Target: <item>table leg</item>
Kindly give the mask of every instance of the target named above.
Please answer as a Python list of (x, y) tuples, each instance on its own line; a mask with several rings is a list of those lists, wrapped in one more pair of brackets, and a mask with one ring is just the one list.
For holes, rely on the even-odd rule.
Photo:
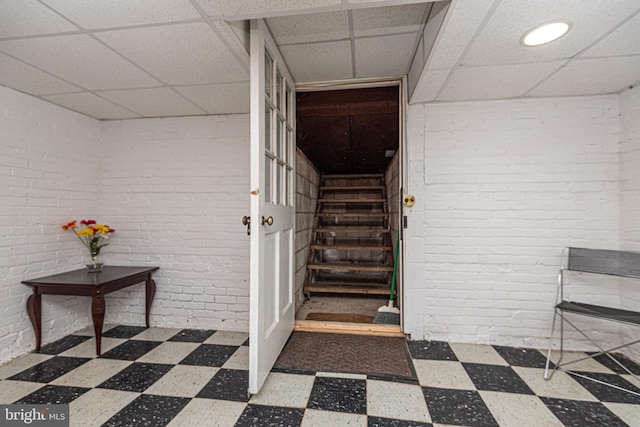
[(145, 317), (147, 329), (150, 327), (150, 309), (155, 295), (156, 289), (156, 285), (155, 281), (151, 277), (150, 273), (146, 282), (146, 311)]
[(101, 342), (105, 313), (105, 303), (104, 296), (101, 290), (95, 290), (93, 295), (92, 306), (92, 315), (95, 335), (96, 345), (96, 354), (99, 356), (101, 353)]
[(33, 326), (36, 340), (36, 352), (39, 352), (41, 347), (41, 295), (37, 292), (37, 288), (35, 286), (32, 295), (30, 295), (27, 301), (27, 312)]

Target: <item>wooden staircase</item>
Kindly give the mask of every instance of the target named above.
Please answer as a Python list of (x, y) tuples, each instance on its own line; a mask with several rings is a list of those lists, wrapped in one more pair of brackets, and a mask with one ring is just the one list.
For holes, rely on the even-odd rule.
[(393, 264), (392, 240), (390, 233), (386, 194), (383, 174), (354, 174), (352, 175), (322, 175), (305, 279), (304, 292), (308, 297), (313, 293), (380, 295), (389, 295)]

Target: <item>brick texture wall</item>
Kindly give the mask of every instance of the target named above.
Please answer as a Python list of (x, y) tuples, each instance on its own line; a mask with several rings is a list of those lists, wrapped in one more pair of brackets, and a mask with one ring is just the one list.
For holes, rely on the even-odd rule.
[[(417, 195), (416, 206), (406, 211), (409, 218), (405, 281), (406, 330), (416, 339), (420, 338), (542, 347), (546, 347), (562, 246), (618, 248), (619, 205), (618, 148), (620, 124), (617, 96), (605, 96), (410, 106), (408, 114), (409, 178), (408, 193)], [(619, 296), (615, 285), (612, 289), (591, 291), (593, 298), (599, 298), (598, 292), (611, 292), (614, 300)]]
[[(79, 267), (88, 261), (87, 252), (74, 235), (59, 228), (73, 218), (96, 218), (99, 212), (100, 188), (100, 155), (103, 150), (100, 140), (100, 122), (0, 86), (0, 363), (35, 348), (35, 338), (25, 307), (31, 289), (21, 284), (22, 280), (30, 279)], [(42, 309), (43, 342), (50, 342), (87, 325), (90, 317), (90, 306), (85, 298), (59, 296), (45, 296)]]
[[(102, 179), (101, 214), (118, 231), (110, 246), (104, 250), (104, 261), (116, 265), (156, 265), (162, 267), (155, 277), (158, 286), (151, 317), (152, 325), (230, 330), (248, 330), (249, 238), (240, 218), (249, 213), (249, 115), (219, 115), (219, 116), (132, 120), (103, 122)], [(107, 296), (107, 321), (125, 324), (144, 324), (144, 290), (142, 285)]]
[(303, 286), (305, 277), (312, 231), (318, 195), (318, 190), (320, 175), (315, 167), (300, 150), (298, 150), (296, 160), (296, 257), (295, 270), (296, 290), (295, 295), (296, 309), (299, 309), (304, 301)]

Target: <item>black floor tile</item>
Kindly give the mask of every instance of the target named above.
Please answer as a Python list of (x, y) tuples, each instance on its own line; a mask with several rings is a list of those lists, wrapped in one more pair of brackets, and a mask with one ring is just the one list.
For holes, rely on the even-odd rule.
[(316, 377), (308, 402), (307, 407), (313, 409), (343, 412), (355, 414), (367, 414), (366, 397), (366, 380), (320, 377)]
[(101, 426), (106, 427), (113, 427), (120, 426), (124, 427), (135, 426), (148, 426), (153, 427), (166, 425), (187, 405), (190, 399), (186, 398), (151, 395), (143, 395), (139, 396)]
[(184, 329), (169, 339), (168, 341), (175, 342), (185, 342), (202, 343), (217, 331), (214, 330), (204, 330), (188, 329)]
[(107, 331), (102, 334), (103, 337), (128, 339), (133, 337), (139, 334), (147, 329), (146, 327), (132, 326), (119, 325)]
[[(617, 373), (622, 374), (629, 374), (625, 370), (616, 363), (609, 357), (605, 355), (594, 356), (594, 360), (596, 360), (611, 370)], [(623, 355), (615, 354), (614, 353), (613, 357), (624, 366), (631, 371), (634, 375), (640, 375), (640, 365), (629, 359)]]
[(243, 346), (249, 346), (249, 342), (250, 340), (248, 337), (242, 345)]
[(448, 424), (481, 427), (497, 427), (498, 424), (477, 391), (458, 390), (423, 387), (423, 391), (431, 418), (433, 423)]
[(125, 360), (133, 361), (138, 359), (161, 344), (162, 342), (153, 341), (129, 340), (101, 355), (102, 358)]
[(484, 364), (466, 363), (462, 364), (477, 389), (481, 390), (525, 394), (534, 394), (528, 386), (510, 366), (501, 366)]
[(138, 363), (134, 362), (112, 377), (98, 386), (98, 388), (104, 388), (118, 390), (122, 391), (143, 392), (168, 372), (174, 365), (143, 363)]
[(239, 427), (289, 427), (300, 426), (305, 410), (296, 408), (255, 405), (249, 404), (245, 409), (234, 426)]
[(412, 421), (401, 420), (385, 418), (375, 417), (369, 416), (367, 426), (370, 427), (432, 427), (432, 424), (428, 423), (423, 423)]
[(20, 404), (67, 404), (78, 398), (80, 396), (90, 390), (90, 388), (74, 387), (50, 385), (47, 385), (14, 402)]
[(216, 374), (198, 394), (196, 397), (244, 402), (248, 402), (249, 398), (247, 395), (248, 385), (248, 371), (240, 370), (236, 370), (220, 369)]
[(45, 346), (40, 350), (40, 353), (52, 355), (56, 355), (65, 351), (92, 338), (93, 337), (87, 336), (73, 335), (69, 335)]
[(202, 344), (180, 362), (183, 365), (191, 365), (215, 367), (220, 367), (238, 350), (238, 346), (219, 345), (211, 344)]
[[(493, 347), (503, 358), (509, 365), (533, 368), (545, 368), (546, 362), (546, 357), (537, 350), (535, 349), (520, 348), (501, 346), (494, 345)], [(551, 362), (550, 366), (554, 366)]]
[(9, 378), (9, 379), (14, 380), (48, 383), (67, 373), (89, 361), (92, 359), (57, 356), (38, 364)]
[(455, 354), (447, 342), (437, 341), (408, 341), (408, 345), (411, 357), (415, 359), (438, 360), (456, 361), (458, 360)]
[[(599, 400), (603, 402), (629, 403), (636, 404), (640, 404), (640, 397), (587, 379), (583, 377), (575, 375), (570, 376), (579, 383)], [(612, 374), (588, 372), (578, 372), (583, 375), (621, 387), (628, 389), (640, 394), (640, 390), (631, 383), (622, 377), (616, 374)]]
[(565, 426), (574, 427), (609, 427), (628, 426), (600, 402), (579, 401), (558, 399), (543, 397), (539, 397), (543, 402), (551, 411)]

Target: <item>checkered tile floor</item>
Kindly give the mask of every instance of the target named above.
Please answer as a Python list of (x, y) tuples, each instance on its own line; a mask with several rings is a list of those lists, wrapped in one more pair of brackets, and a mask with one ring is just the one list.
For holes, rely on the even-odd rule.
[[(640, 426), (640, 398), (559, 372), (549, 382), (543, 379), (544, 355), (538, 350), (425, 341), (408, 342), (418, 381), (373, 379), (361, 374), (271, 372), (260, 394), (247, 398), (248, 340), (245, 333), (115, 326), (104, 332), (102, 357), (95, 357), (95, 345), (90, 329), (80, 331), (45, 347), (40, 354), (29, 354), (0, 367), (0, 403), (69, 403), (71, 426), (299, 426), (434, 426), (453, 425), (476, 426)], [(620, 369), (606, 359), (578, 362), (576, 370), (632, 387), (633, 377), (620, 374)], [(583, 353), (564, 354), (566, 359), (581, 357)], [(633, 364), (632, 370), (640, 374), (640, 366)]]

